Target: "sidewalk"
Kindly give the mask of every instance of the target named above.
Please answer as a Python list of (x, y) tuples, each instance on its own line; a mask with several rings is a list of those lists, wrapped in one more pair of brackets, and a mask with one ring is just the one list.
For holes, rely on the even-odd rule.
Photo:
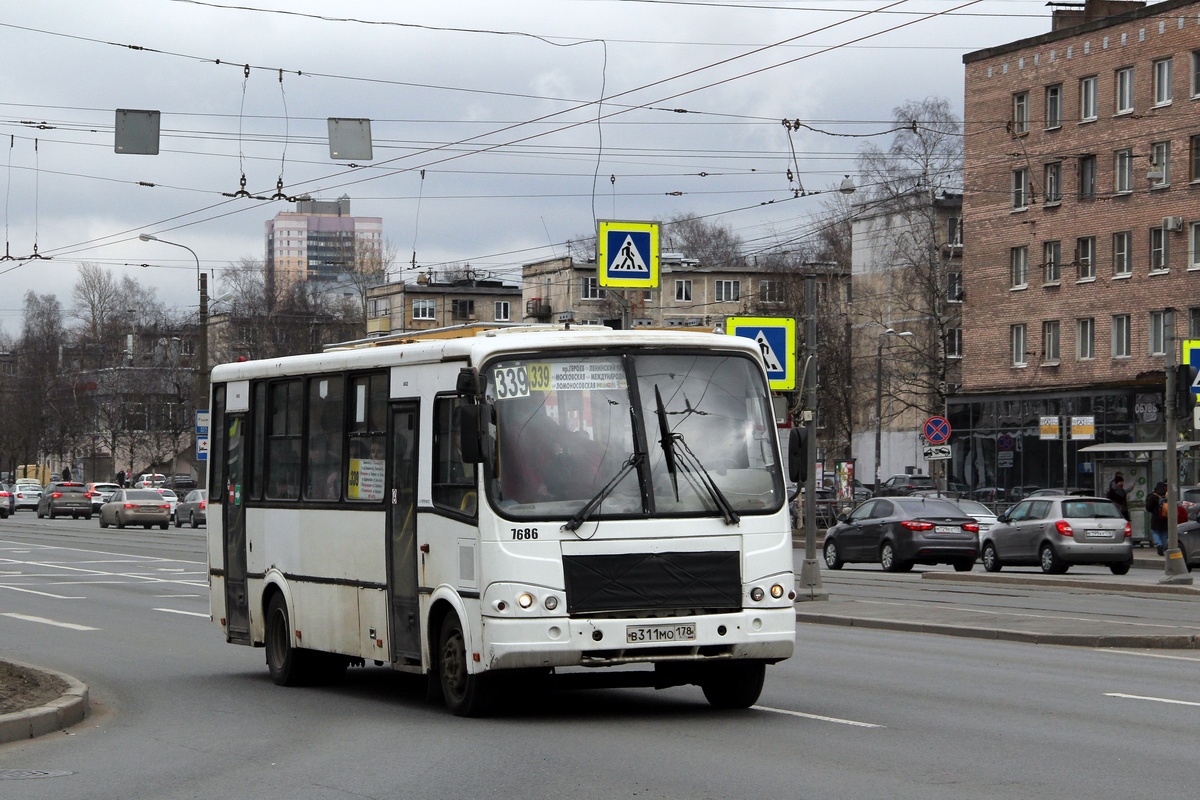
[[(1035, 571), (986, 573), (978, 564), (973, 572), (926, 571), (921, 574), (921, 580), (958, 587), (971, 586), (981, 589), (1006, 587), (1069, 592), (1093, 592), (1134, 595), (1195, 603), (1197, 612), (1188, 623), (1164, 621), (1152, 617), (1123, 614), (1120, 618), (1096, 614), (1040, 612), (1036, 609), (1008, 609), (982, 604), (972, 605), (969, 600), (953, 603), (886, 603), (833, 590), (827, 600), (797, 602), (797, 622), (1035, 643), (1095, 647), (1175, 649), (1200, 649), (1200, 586), (1158, 584), (1163, 571), (1163, 558), (1150, 549), (1135, 550), (1135, 568), (1126, 576), (1086, 575), (1047, 576)], [(803, 542), (801, 538), (797, 561), (803, 560)]]

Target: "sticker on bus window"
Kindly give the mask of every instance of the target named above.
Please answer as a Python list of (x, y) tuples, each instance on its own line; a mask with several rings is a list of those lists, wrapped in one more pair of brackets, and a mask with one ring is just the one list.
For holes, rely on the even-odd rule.
[(525, 365), (518, 365), (513, 367), (503, 367), (495, 370), (495, 389), (497, 399), (508, 399), (530, 396), (530, 387), (528, 369)]
[(382, 500), (385, 495), (385, 459), (352, 459), (350, 461), (350, 469), (347, 488), (347, 495), (350, 499), (365, 500)]

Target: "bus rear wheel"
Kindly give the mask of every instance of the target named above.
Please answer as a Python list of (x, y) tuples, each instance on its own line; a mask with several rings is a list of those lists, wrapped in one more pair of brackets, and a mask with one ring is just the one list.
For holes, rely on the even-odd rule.
[(761, 693), (765, 678), (765, 662), (743, 662), (709, 666), (700, 683), (700, 687), (711, 706), (720, 709), (742, 709), (750, 707), (756, 703)]
[(286, 603), (282, 594), (275, 594), (269, 603), (265, 623), (265, 645), (267, 666), (272, 679), (279, 686), (298, 686), (308, 682), (311, 675), (311, 652), (291, 646), (290, 621)]
[(441, 627), (438, 652), (438, 678), (444, 703), (455, 716), (470, 717), (485, 715), (488, 705), (485, 675), (468, 673), (468, 654), (463, 626), (456, 615), (452, 613), (446, 617)]

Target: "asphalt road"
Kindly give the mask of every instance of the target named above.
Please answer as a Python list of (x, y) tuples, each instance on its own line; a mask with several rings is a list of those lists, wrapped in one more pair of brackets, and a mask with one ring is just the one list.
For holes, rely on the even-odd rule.
[[(423, 681), (380, 668), (352, 669), (345, 685), (285, 690), (269, 682), (261, 651), (227, 645), (207, 618), (203, 530), (104, 532), (79, 520), (36, 521), (31, 516), (0, 522), (0, 655), (73, 674), (91, 686), (94, 715), (66, 733), (0, 746), (0, 772), (63, 774), (0, 784), (0, 797), (43, 798), (480, 798), (727, 798), (741, 796), (805, 798), (1116, 798), (1191, 795), (1200, 775), (1194, 752), (1199, 696), (1196, 652), (1060, 647), (806, 624), (798, 626), (798, 656), (771, 669), (759, 706), (746, 712), (722, 713), (710, 710), (697, 689), (542, 692), (516, 698), (505, 717), (461, 720), (425, 702)], [(830, 589), (880, 603), (938, 601), (917, 573), (905, 584), (865, 569), (839, 574)], [(1028, 602), (945, 583), (942, 598), (969, 605)]]

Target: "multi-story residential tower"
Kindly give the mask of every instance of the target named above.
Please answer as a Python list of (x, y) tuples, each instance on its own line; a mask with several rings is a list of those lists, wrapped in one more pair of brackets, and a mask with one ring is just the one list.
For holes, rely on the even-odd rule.
[[(1119, 444), (1163, 442), (1164, 371), (1169, 336), (1200, 335), (1200, 2), (1175, 0), (1154, 4), (1089, 0), (1056, 8), (1050, 33), (966, 54), (964, 220), (971, 245), (963, 257), (963, 393), (949, 404), (955, 444), (953, 471), (972, 486), (1068, 485), (1101, 490), (1117, 465), (1145, 469), (1144, 480), (1159, 467), (1138, 448), (1121, 449)], [(1112, 452), (1078, 451), (1093, 441), (1063, 443), (1038, 437), (1041, 416), (1092, 416), (1096, 439)]]

